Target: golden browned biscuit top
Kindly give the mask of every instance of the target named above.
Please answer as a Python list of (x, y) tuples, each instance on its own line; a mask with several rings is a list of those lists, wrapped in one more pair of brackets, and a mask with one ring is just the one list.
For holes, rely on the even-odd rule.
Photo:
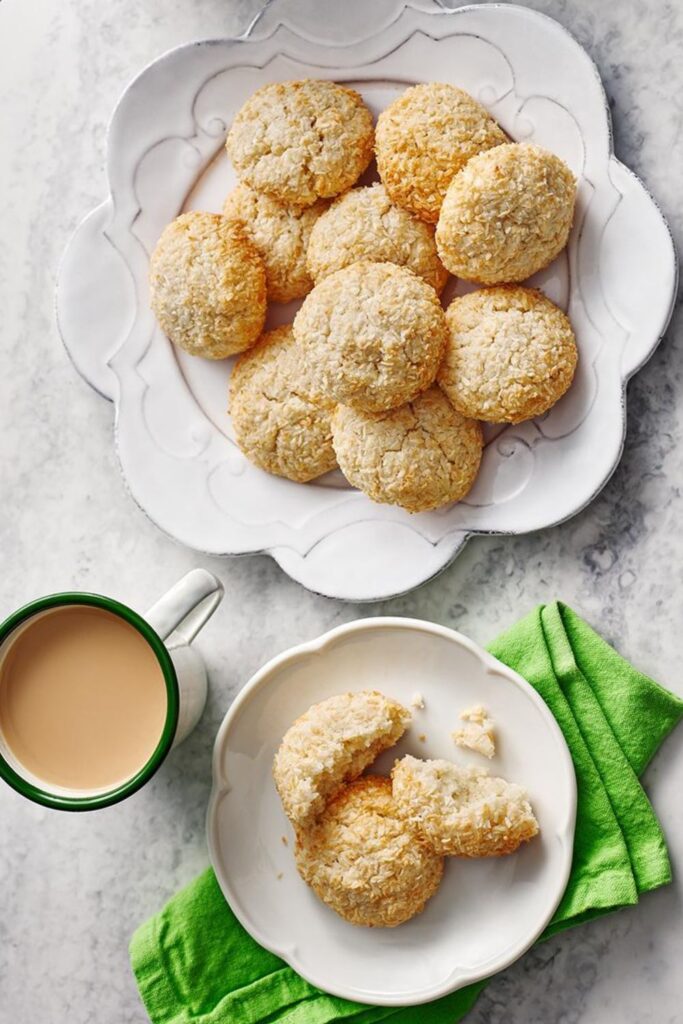
[(151, 306), (162, 328), (172, 342), (192, 354), (219, 359), (244, 350), (255, 341), (262, 330), (266, 311), (266, 281), (263, 263), (254, 246), (239, 229), (219, 215), (202, 212), (190, 212), (180, 216), (165, 228), (152, 254), (150, 265)]
[(438, 251), (444, 265), (457, 276), (484, 284), (509, 283), (523, 281), (550, 263), (566, 245), (573, 220), (576, 186), (572, 172), (557, 156), (534, 145), (510, 143), (473, 157), (451, 182), (440, 213), (436, 234)]
[(337, 199), (326, 213), (318, 219), (310, 235), (307, 256), (308, 269), (316, 282), (332, 273), (358, 261), (387, 262), (406, 266), (432, 286), (437, 292), (441, 292), (449, 275), (437, 256), (433, 228), (404, 209), (392, 204), (383, 185), (375, 185), (353, 189)]
[(519, 286), (499, 286), (475, 291), (453, 300), (446, 313), (449, 329), (449, 339), (445, 356), (438, 374), (438, 382), (454, 406), (464, 415), (491, 422), (519, 422), (545, 413), (567, 391), (573, 379), (578, 355), (574, 334), (567, 316), (539, 291)]
[(380, 411), (396, 407), (413, 398), (433, 381), (445, 347), (446, 327), (443, 311), (435, 291), (409, 269), (388, 263), (359, 262), (334, 273), (322, 280), (306, 298), (294, 321), (294, 334), (301, 345), (319, 393), (339, 402), (370, 411)]
[(376, 151), (378, 170), (392, 200), (427, 221), (436, 222), (444, 197), (452, 179), (472, 156), (508, 141), (506, 135), (484, 107), (466, 92), (448, 83), (429, 82), (417, 85), (407, 90), (379, 115), (376, 132)]
[(237, 443), (247, 458), (266, 471), (299, 482), (306, 482), (334, 468), (336, 460), (331, 440), (331, 416), (334, 406), (331, 402), (314, 402), (308, 395), (304, 366), (289, 324), (265, 333), (255, 346), (241, 356), (233, 369), (230, 385), (230, 412)]
[(312, 205), (318, 198), (332, 197), (351, 187), (371, 161), (374, 138), (372, 115), (357, 92), (329, 81), (309, 80), (268, 83), (253, 94), (236, 115), (226, 141), (227, 150), (240, 178), (257, 191), (265, 192), (281, 202), (300, 207)]
[(483, 441), (479, 423), (461, 416), (451, 405), (437, 386), (432, 386), (408, 404), (385, 413), (370, 414), (339, 405), (332, 418), (333, 442), (339, 465), (349, 481), (377, 502), (398, 505), (411, 512), (427, 511), (461, 499), (471, 488), (480, 465)]
[(393, 802), (390, 780), (367, 775), (344, 788), (311, 828), (298, 833), (295, 853), (298, 870), (320, 899), (351, 923), (371, 927), (395, 927), (422, 911), (427, 901), (437, 889), (443, 873), (443, 862), (426, 840), (399, 817)]

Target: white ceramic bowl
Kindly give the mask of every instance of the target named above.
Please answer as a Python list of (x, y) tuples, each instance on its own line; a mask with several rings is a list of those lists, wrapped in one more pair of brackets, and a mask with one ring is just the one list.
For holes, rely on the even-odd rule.
[[(666, 224), (645, 188), (613, 155), (608, 105), (594, 64), (572, 37), (556, 22), (527, 8), (497, 4), (462, 7), (450, 12), (427, 0), (275, 0), (244, 39), (202, 41), (175, 49), (146, 68), (125, 91), (112, 120), (108, 141), (109, 198), (82, 223), (64, 256), (57, 295), (59, 325), (69, 352), (83, 377), (114, 403), (117, 453), (132, 497), (161, 528), (187, 546), (215, 554), (269, 553), (295, 580), (324, 595), (355, 600), (378, 600), (410, 589), (444, 569), (472, 533), (519, 533), (542, 528), (575, 514), (597, 494), (618, 463), (625, 430), (625, 382), (651, 354), (668, 321), (676, 288), (676, 260)], [(570, 314), (577, 336), (581, 362), (572, 389), (545, 418), (489, 432), (481, 472), (466, 500), (438, 511), (412, 516), (400, 509), (374, 504), (335, 473), (304, 486), (271, 476), (249, 464), (236, 445), (226, 407), (230, 361), (210, 362), (176, 351), (153, 321), (148, 298), (148, 257), (165, 225), (185, 207), (219, 210), (235, 179), (223, 149), (226, 130), (246, 97), (264, 83), (296, 77), (327, 77), (357, 87), (376, 114), (412, 82), (451, 81), (484, 102), (512, 138), (544, 145), (568, 161), (579, 181), (576, 220), (567, 251), (533, 281)], [(272, 308), (272, 319), (291, 319), (294, 305)]]
[[(574, 767), (562, 733), (547, 706), (528, 683), (461, 634), (431, 623), (399, 618), (370, 618), (346, 625), (276, 657), (255, 674), (235, 700), (217, 734), (213, 763), (214, 783), (207, 819), (209, 852), (221, 889), (241, 923), (259, 943), (282, 957), (303, 977), (327, 992), (370, 1004), (405, 1005), (429, 1001), (508, 966), (532, 944), (550, 919), (563, 894), (571, 866), (576, 799)], [(387, 775), (395, 758), (405, 753), (480, 764), (526, 787), (541, 827), (540, 836), (510, 857), (466, 861), (448, 858), (442, 884), (421, 915), (394, 929), (366, 929), (348, 924), (318, 900), (296, 873), (292, 830), (282, 810), (271, 775), (273, 756), (288, 726), (312, 704), (339, 692), (376, 688), (408, 706), (416, 690), (424, 696), (424, 710), (413, 709), (413, 723), (400, 743), (378, 760), (372, 770)], [(484, 703), (496, 721), (499, 734), (497, 754), (491, 762), (456, 747), (449, 733), (459, 725), (458, 712), (475, 703)]]

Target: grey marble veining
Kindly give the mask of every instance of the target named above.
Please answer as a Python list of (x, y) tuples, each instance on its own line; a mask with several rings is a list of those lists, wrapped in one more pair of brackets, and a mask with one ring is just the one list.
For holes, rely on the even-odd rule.
[[(408, 614), (450, 624), (484, 642), (536, 604), (560, 596), (575, 607), (636, 664), (682, 694), (683, 543), (680, 526), (683, 509), (683, 326), (680, 304), (665, 341), (629, 387), (628, 434), (623, 459), (609, 484), (587, 511), (560, 527), (524, 537), (473, 539), (452, 568), (414, 594), (369, 608), (332, 602), (304, 592), (265, 557), (227, 561), (198, 557), (161, 535), (130, 500), (119, 474), (112, 445), (112, 408), (78, 379), (61, 348), (52, 314), (55, 271), (64, 243), (82, 215), (105, 195), (105, 127), (119, 93), (142, 66), (164, 50), (189, 39), (235, 33), (251, 21), (260, 0), (121, 0), (113, 5), (91, 0), (4, 0), (0, 7), (0, 331), (3, 364), (0, 379), (0, 551), (0, 615), (41, 593), (72, 587), (107, 592), (142, 610), (187, 569), (199, 563), (218, 573), (226, 584), (226, 600), (198, 643), (211, 671), (210, 703), (197, 731), (169, 759), (150, 785), (129, 802), (93, 815), (65, 815), (32, 806), (4, 787), (0, 791), (0, 1020), (9, 1024), (142, 1024), (146, 1018), (129, 971), (126, 946), (134, 927), (205, 866), (204, 814), (209, 790), (211, 740), (232, 697), (261, 662), (284, 648), (362, 614)], [(644, 780), (669, 838), (677, 878), (671, 887), (646, 897), (639, 906), (560, 936), (535, 950), (490, 985), (469, 1018), (472, 1024), (664, 1024), (681, 1020), (680, 932), (683, 855), (683, 733), (670, 739)], [(680, 2), (597, 4), (590, 0), (534, 0), (531, 5), (557, 18), (576, 35), (600, 66), (613, 111), (616, 154), (646, 180), (668, 218), (678, 244), (683, 238), (679, 167), (683, 166), (683, 6)]]

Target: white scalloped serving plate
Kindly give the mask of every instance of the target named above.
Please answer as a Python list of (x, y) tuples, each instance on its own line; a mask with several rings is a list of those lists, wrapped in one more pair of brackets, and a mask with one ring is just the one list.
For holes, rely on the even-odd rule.
[[(525, 680), (459, 633), (431, 623), (399, 618), (371, 618), (347, 624), (271, 660), (242, 688), (219, 729), (213, 755), (213, 787), (207, 817), (208, 852), (222, 891), (241, 923), (259, 943), (276, 953), (307, 980), (330, 993), (364, 1003), (399, 1006), (429, 1001), (505, 968), (529, 948), (548, 923), (563, 894), (571, 868), (577, 789), (572, 761), (563, 736), (547, 705)], [(425, 708), (413, 711), (413, 722), (400, 743), (382, 756), (371, 770), (387, 775), (395, 758), (407, 753), (423, 757), (443, 757), (463, 763), (486, 764), (492, 772), (526, 786), (540, 825), (540, 835), (510, 857), (469, 860), (447, 857), (443, 881), (423, 913), (394, 929), (370, 929), (349, 925), (319, 901), (298, 876), (293, 858), (293, 835), (272, 782), (272, 759), (288, 726), (312, 704), (339, 692), (376, 688), (408, 706), (416, 689), (424, 696)], [(498, 725), (498, 749), (492, 761), (456, 748), (450, 736), (462, 709), (483, 702)]]
[[(296, 581), (325, 595), (354, 600), (381, 599), (411, 589), (446, 567), (472, 533), (520, 533), (552, 525), (578, 512), (600, 491), (619, 461), (625, 434), (625, 383), (653, 351), (669, 320), (678, 271), (672, 241), (663, 217), (642, 184), (613, 155), (608, 107), (596, 68), (577, 42), (557, 23), (524, 7), (483, 5), (448, 11), (426, 0), (387, 0), (369, 5), (363, 0), (274, 0), (245, 38), (203, 41), (176, 48), (146, 68), (123, 94), (110, 125), (108, 149), (109, 198), (85, 219), (68, 246), (60, 269), (57, 302), (60, 331), (75, 365), (89, 383), (115, 404), (116, 444), (125, 480), (135, 501), (168, 534), (192, 548), (215, 554), (269, 553)], [(489, 432), (481, 473), (466, 500), (444, 509), (415, 516), (374, 503), (348, 486), (338, 472), (306, 486), (269, 476), (248, 463), (235, 446), (225, 405), (230, 362), (210, 363), (176, 351), (156, 325), (148, 304), (148, 257), (162, 229), (183, 208), (219, 209), (234, 179), (222, 150), (227, 125), (246, 97), (264, 82), (306, 76), (327, 77), (356, 86), (376, 113), (409, 84), (430, 79), (452, 81), (482, 100), (514, 139), (535, 141), (564, 157), (579, 177), (577, 214), (568, 249), (536, 282), (570, 313), (581, 353), (578, 374), (569, 394), (543, 419)], [(274, 307), (273, 321), (292, 317), (293, 307)]]

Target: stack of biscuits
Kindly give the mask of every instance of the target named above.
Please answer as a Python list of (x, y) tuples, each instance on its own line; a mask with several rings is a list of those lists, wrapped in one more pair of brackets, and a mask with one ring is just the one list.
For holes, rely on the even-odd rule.
[(525, 790), (476, 766), (461, 766), (446, 760), (423, 760), (407, 755), (396, 761), (390, 778), (362, 774), (382, 752), (397, 744), (412, 719), (407, 708), (376, 690), (335, 695), (308, 709), (286, 732), (274, 759), (273, 776), (286, 814), (295, 830), (295, 866), (319, 898), (348, 922), (369, 927), (395, 927), (422, 911), (441, 883), (445, 857), (494, 857), (511, 854), (540, 830)]
[[(226, 199), (222, 215), (200, 212), (184, 213), (164, 230), (151, 260), (151, 306), (170, 340), (190, 353), (218, 360), (241, 352), (231, 375), (230, 410), (236, 440), (245, 455), (262, 469), (303, 484), (339, 466), (350, 483), (374, 500), (424, 512), (464, 498), (477, 476), (483, 448), (481, 422), (514, 423), (544, 414), (570, 387), (577, 362), (576, 340), (566, 315), (540, 292), (519, 284), (552, 262), (566, 244), (573, 220), (576, 186), (572, 173), (558, 157), (536, 146), (511, 142), (485, 108), (465, 92), (449, 84), (429, 83), (410, 87), (380, 114), (375, 129), (371, 112), (356, 91), (322, 79), (266, 84), (237, 113), (225, 143), (240, 183)], [(268, 304), (304, 299), (291, 323), (263, 333)], [(439, 298), (450, 275), (484, 286), (453, 299), (445, 311)], [(374, 154), (381, 181), (357, 187)]]

